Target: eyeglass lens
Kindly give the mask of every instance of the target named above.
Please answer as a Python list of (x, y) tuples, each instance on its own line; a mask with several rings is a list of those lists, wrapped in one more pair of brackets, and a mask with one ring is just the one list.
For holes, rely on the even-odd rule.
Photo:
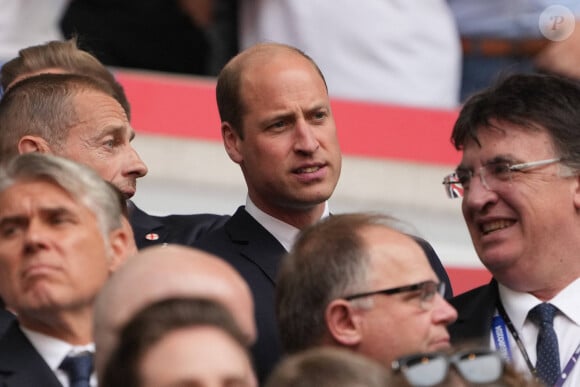
[(499, 379), (503, 371), (503, 363), (500, 356), (492, 352), (470, 352), (462, 354), (462, 353), (449, 357), (444, 354), (433, 354), (419, 355), (413, 358), (408, 358), (401, 370), (407, 380), (412, 386), (419, 387), (423, 387), (434, 386), (444, 381), (448, 374), (449, 370), (450, 362), (453, 363), (456, 369), (465, 380), (471, 383), (490, 383)]
[(445, 289), (445, 283), (441, 282), (437, 283), (431, 281), (424, 283), (421, 289), (421, 308), (425, 310), (430, 310), (433, 305), (433, 302), (436, 294), (444, 295)]

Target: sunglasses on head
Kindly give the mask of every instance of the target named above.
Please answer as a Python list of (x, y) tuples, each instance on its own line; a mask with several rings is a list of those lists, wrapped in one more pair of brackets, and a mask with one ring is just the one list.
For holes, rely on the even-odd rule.
[(460, 376), (468, 382), (477, 384), (490, 383), (497, 381), (502, 375), (504, 368), (504, 360), (498, 352), (488, 349), (472, 349), (458, 352), (450, 355), (438, 352), (432, 353), (422, 353), (406, 356), (393, 361), (392, 366), (393, 371), (402, 373), (408, 383), (415, 387), (425, 387), (434, 386), (442, 382), (447, 378), (451, 364), (456, 369)]

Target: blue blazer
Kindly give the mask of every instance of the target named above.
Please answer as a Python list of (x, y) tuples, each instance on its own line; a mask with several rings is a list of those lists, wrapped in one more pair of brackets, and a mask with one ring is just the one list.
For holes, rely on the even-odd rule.
[(0, 340), (0, 386), (5, 387), (31, 387), (35, 386), (50, 387), (63, 387), (53, 372), (20, 329), (17, 321), (14, 321), (5, 333)]
[[(229, 215), (202, 214), (184, 215), (152, 216), (146, 213), (132, 203), (130, 210), (130, 221), (134, 234), (136, 244), (138, 249), (159, 244), (168, 243), (184, 245), (191, 245), (204, 234), (221, 226), (229, 219)], [(149, 234), (156, 237), (156, 239), (152, 239), (145, 237)]]
[[(236, 269), (247, 282), (253, 294), (258, 335), (257, 341), (251, 349), (258, 378), (262, 383), (282, 356), (282, 347), (278, 332), (275, 311), (275, 289), (276, 279), (281, 260), (286, 251), (276, 238), (262, 226), (241, 206), (231, 218), (220, 228), (202, 237), (194, 246), (223, 258)], [(430, 245), (418, 237), (417, 241), (425, 251), (433, 268), (442, 281), (447, 281), (447, 291), (451, 296), (451, 288), (448, 277), (439, 259)]]

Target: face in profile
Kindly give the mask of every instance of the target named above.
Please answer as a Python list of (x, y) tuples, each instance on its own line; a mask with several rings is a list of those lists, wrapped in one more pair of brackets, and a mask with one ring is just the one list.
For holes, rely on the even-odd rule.
[(162, 387), (185, 386), (208, 387), (254, 387), (255, 383), (249, 359), (245, 350), (225, 332), (218, 328), (209, 326), (197, 326), (174, 330), (166, 335), (146, 352), (141, 360), (139, 367), (140, 380), (143, 387)]
[(118, 249), (111, 247), (117, 237), (116, 232), (110, 233), (108, 242), (104, 239), (96, 215), (83, 204), (73, 199), (66, 191), (51, 183), (44, 181), (31, 182), (23, 181), (15, 184), (0, 194), (0, 281), (1, 296), (26, 322), (26, 317), (49, 308), (58, 308), (64, 310), (80, 310), (91, 305), (95, 296), (120, 258)]
[[(447, 326), (457, 318), (457, 312), (436, 290), (426, 298), (420, 289), (387, 295), (379, 294), (372, 296), (372, 306), (360, 310), (363, 321), (362, 343), (358, 351), (388, 366), (394, 358), (414, 352), (429, 352), (445, 349), (450, 346)], [(369, 251), (370, 261), (368, 288), (362, 291), (373, 291), (400, 287), (417, 284), (427, 281), (439, 282), (420, 246), (410, 237), (384, 227), (367, 227), (361, 234)]]
[(89, 90), (76, 94), (73, 98), (78, 123), (70, 128), (68, 135), (62, 147), (56, 152), (61, 156), (68, 158), (89, 166), (97, 171), (101, 177), (117, 186), (126, 198), (132, 197), (136, 191), (136, 180), (147, 174), (147, 168), (131, 144), (135, 134), (121, 105), (113, 98), (97, 91)]
[(244, 103), (243, 130), (244, 138), (240, 139), (232, 130), (229, 136), (224, 136), (229, 156), (241, 166), (248, 188), (250, 198), (261, 208), (272, 214), (285, 209), (299, 210), (310, 209), (328, 200), (336, 185), (341, 171), (341, 155), (334, 120), (326, 87), (323, 80), (311, 62), (294, 52), (279, 48), (273, 50), (272, 55), (261, 63), (257, 57), (242, 73), (241, 92)]

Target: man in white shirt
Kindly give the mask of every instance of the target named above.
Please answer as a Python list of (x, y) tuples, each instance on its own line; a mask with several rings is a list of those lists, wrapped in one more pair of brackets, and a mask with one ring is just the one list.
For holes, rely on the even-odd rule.
[[(91, 374), (91, 358), (94, 348), (92, 336), (93, 305), (95, 297), (109, 276), (128, 256), (131, 236), (122, 225), (122, 210), (118, 194), (113, 186), (103, 180), (91, 169), (68, 160), (36, 153), (16, 157), (0, 170), (0, 293), (8, 308), (16, 313), (16, 319), (0, 340), (0, 384), (15, 386), (70, 386), (77, 377), (84, 377), (83, 386), (95, 385), (95, 379)], [(73, 375), (67, 365), (72, 362), (84, 365), (85, 375)]]
[(555, 76), (543, 75), (515, 75), (469, 99), (461, 111), (452, 133), (452, 140), (456, 148), (463, 152), (462, 160), (454, 173), (444, 179), (451, 197), (462, 197), (462, 211), (476, 251), (481, 261), (494, 276), (491, 283), (461, 295), (451, 301), (460, 314), (456, 323), (450, 326), (452, 340), (479, 339), (500, 351), (521, 370), (537, 376), (548, 385), (564, 382), (566, 386), (577, 386), (580, 382), (580, 367), (575, 367), (580, 347), (580, 261), (577, 254), (580, 249), (580, 122), (580, 88), (577, 84)]

